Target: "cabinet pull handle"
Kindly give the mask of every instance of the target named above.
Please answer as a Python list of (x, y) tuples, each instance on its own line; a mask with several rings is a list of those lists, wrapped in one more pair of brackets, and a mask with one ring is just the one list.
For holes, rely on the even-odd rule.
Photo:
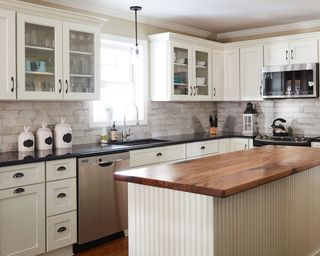
[(11, 92), (14, 92), (15, 85), (14, 78), (12, 75), (11, 79), (12, 85)]
[(247, 149), (247, 145), (246, 143), (244, 149), (246, 150)]
[(65, 94), (66, 93), (68, 93), (69, 85), (68, 84), (68, 80), (65, 81), (67, 87), (66, 88)]
[(162, 153), (160, 152), (155, 155), (158, 157), (162, 156)]
[(59, 172), (62, 171), (66, 171), (67, 170), (65, 166), (61, 166), (57, 168), (57, 172), (58, 170)]
[(291, 50), (291, 58), (293, 61), (293, 50)]
[(259, 91), (260, 91), (260, 95), (262, 96), (262, 86), (261, 84)]
[(63, 232), (67, 230), (67, 228), (63, 226), (64, 227), (60, 227), (57, 231), (59, 233)]
[(17, 194), (25, 192), (25, 189), (21, 188), (18, 188), (14, 190), (14, 194)]
[(57, 198), (63, 198), (67, 196), (65, 193), (59, 193), (57, 196)]
[(286, 50), (286, 60), (288, 60), (288, 50)]
[(19, 172), (20, 173), (15, 173), (13, 176), (13, 178), (19, 178), (24, 177), (24, 174)]
[(213, 90), (214, 88), (214, 96), (216, 96), (216, 88), (214, 86)]
[(194, 97), (196, 94), (196, 90), (197, 92), (195, 85), (194, 87), (194, 95), (193, 93)]
[(204, 150), (205, 148), (205, 146), (201, 146), (201, 150)]
[(194, 87), (190, 86), (190, 92), (191, 90), (190, 94), (192, 97), (193, 93), (193, 88)]
[(62, 81), (63, 80), (59, 79), (59, 84), (60, 88), (59, 89), (59, 93), (63, 92), (62, 91)]

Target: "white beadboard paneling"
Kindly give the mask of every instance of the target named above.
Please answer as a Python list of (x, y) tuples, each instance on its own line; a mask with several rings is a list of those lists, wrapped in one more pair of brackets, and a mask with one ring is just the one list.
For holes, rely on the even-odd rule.
[(134, 184), (129, 183), (129, 256), (194, 256), (198, 255), (205, 256), (213, 255), (213, 234), (212, 230), (213, 220), (213, 198), (206, 196), (160, 188), (153, 187)]

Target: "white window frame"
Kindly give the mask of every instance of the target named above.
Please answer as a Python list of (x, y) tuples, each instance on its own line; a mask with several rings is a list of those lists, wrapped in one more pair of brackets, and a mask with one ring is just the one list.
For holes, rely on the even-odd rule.
[[(144, 64), (143, 70), (144, 70), (143, 78), (144, 94), (145, 92), (144, 99), (144, 114), (142, 120), (139, 112), (139, 125), (148, 125), (148, 110), (149, 88), (149, 64), (148, 66), (149, 52), (148, 44), (147, 40), (138, 40), (138, 44), (142, 46), (144, 50), (143, 62)], [(134, 48), (135, 44), (135, 40), (134, 38), (118, 36), (109, 34), (101, 34), (101, 40), (106, 40), (126, 43), (130, 43)], [(94, 128), (111, 127), (113, 122), (93, 122), (93, 103), (94, 102), (90, 101), (89, 106), (89, 127)], [(136, 125), (136, 121), (129, 121), (125, 122), (127, 126), (132, 126)], [(117, 121), (116, 124), (118, 126), (123, 126), (125, 121)]]

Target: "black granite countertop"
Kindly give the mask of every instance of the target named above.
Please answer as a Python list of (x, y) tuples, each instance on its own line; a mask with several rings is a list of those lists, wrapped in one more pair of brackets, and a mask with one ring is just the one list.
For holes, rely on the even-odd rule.
[(120, 145), (110, 145), (110, 144), (103, 146), (99, 144), (90, 144), (76, 145), (69, 149), (58, 149), (50, 151), (21, 152), (8, 152), (0, 153), (0, 167), (8, 166), (12, 165), (30, 163), (35, 162), (55, 160), (60, 159), (71, 158), (78, 157), (76, 158), (86, 157), (109, 154), (124, 152), (127, 152), (132, 150), (172, 145), (186, 143), (201, 141), (218, 139), (227, 138), (252, 138), (255, 136), (245, 136), (239, 133), (220, 132), (216, 135), (210, 135), (202, 133), (200, 134), (192, 134), (171, 136), (159, 137), (153, 139), (163, 140), (163, 141), (150, 144), (136, 145), (132, 146)]

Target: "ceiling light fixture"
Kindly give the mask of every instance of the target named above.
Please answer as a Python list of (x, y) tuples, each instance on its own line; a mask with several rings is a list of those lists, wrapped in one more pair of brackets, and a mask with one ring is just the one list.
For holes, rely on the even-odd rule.
[(140, 6), (132, 6), (131, 5), (130, 10), (135, 12), (135, 42), (136, 40), (135, 45), (135, 54), (138, 55), (139, 55), (138, 41), (137, 30), (137, 11), (143, 10), (142, 9), (142, 7)]

